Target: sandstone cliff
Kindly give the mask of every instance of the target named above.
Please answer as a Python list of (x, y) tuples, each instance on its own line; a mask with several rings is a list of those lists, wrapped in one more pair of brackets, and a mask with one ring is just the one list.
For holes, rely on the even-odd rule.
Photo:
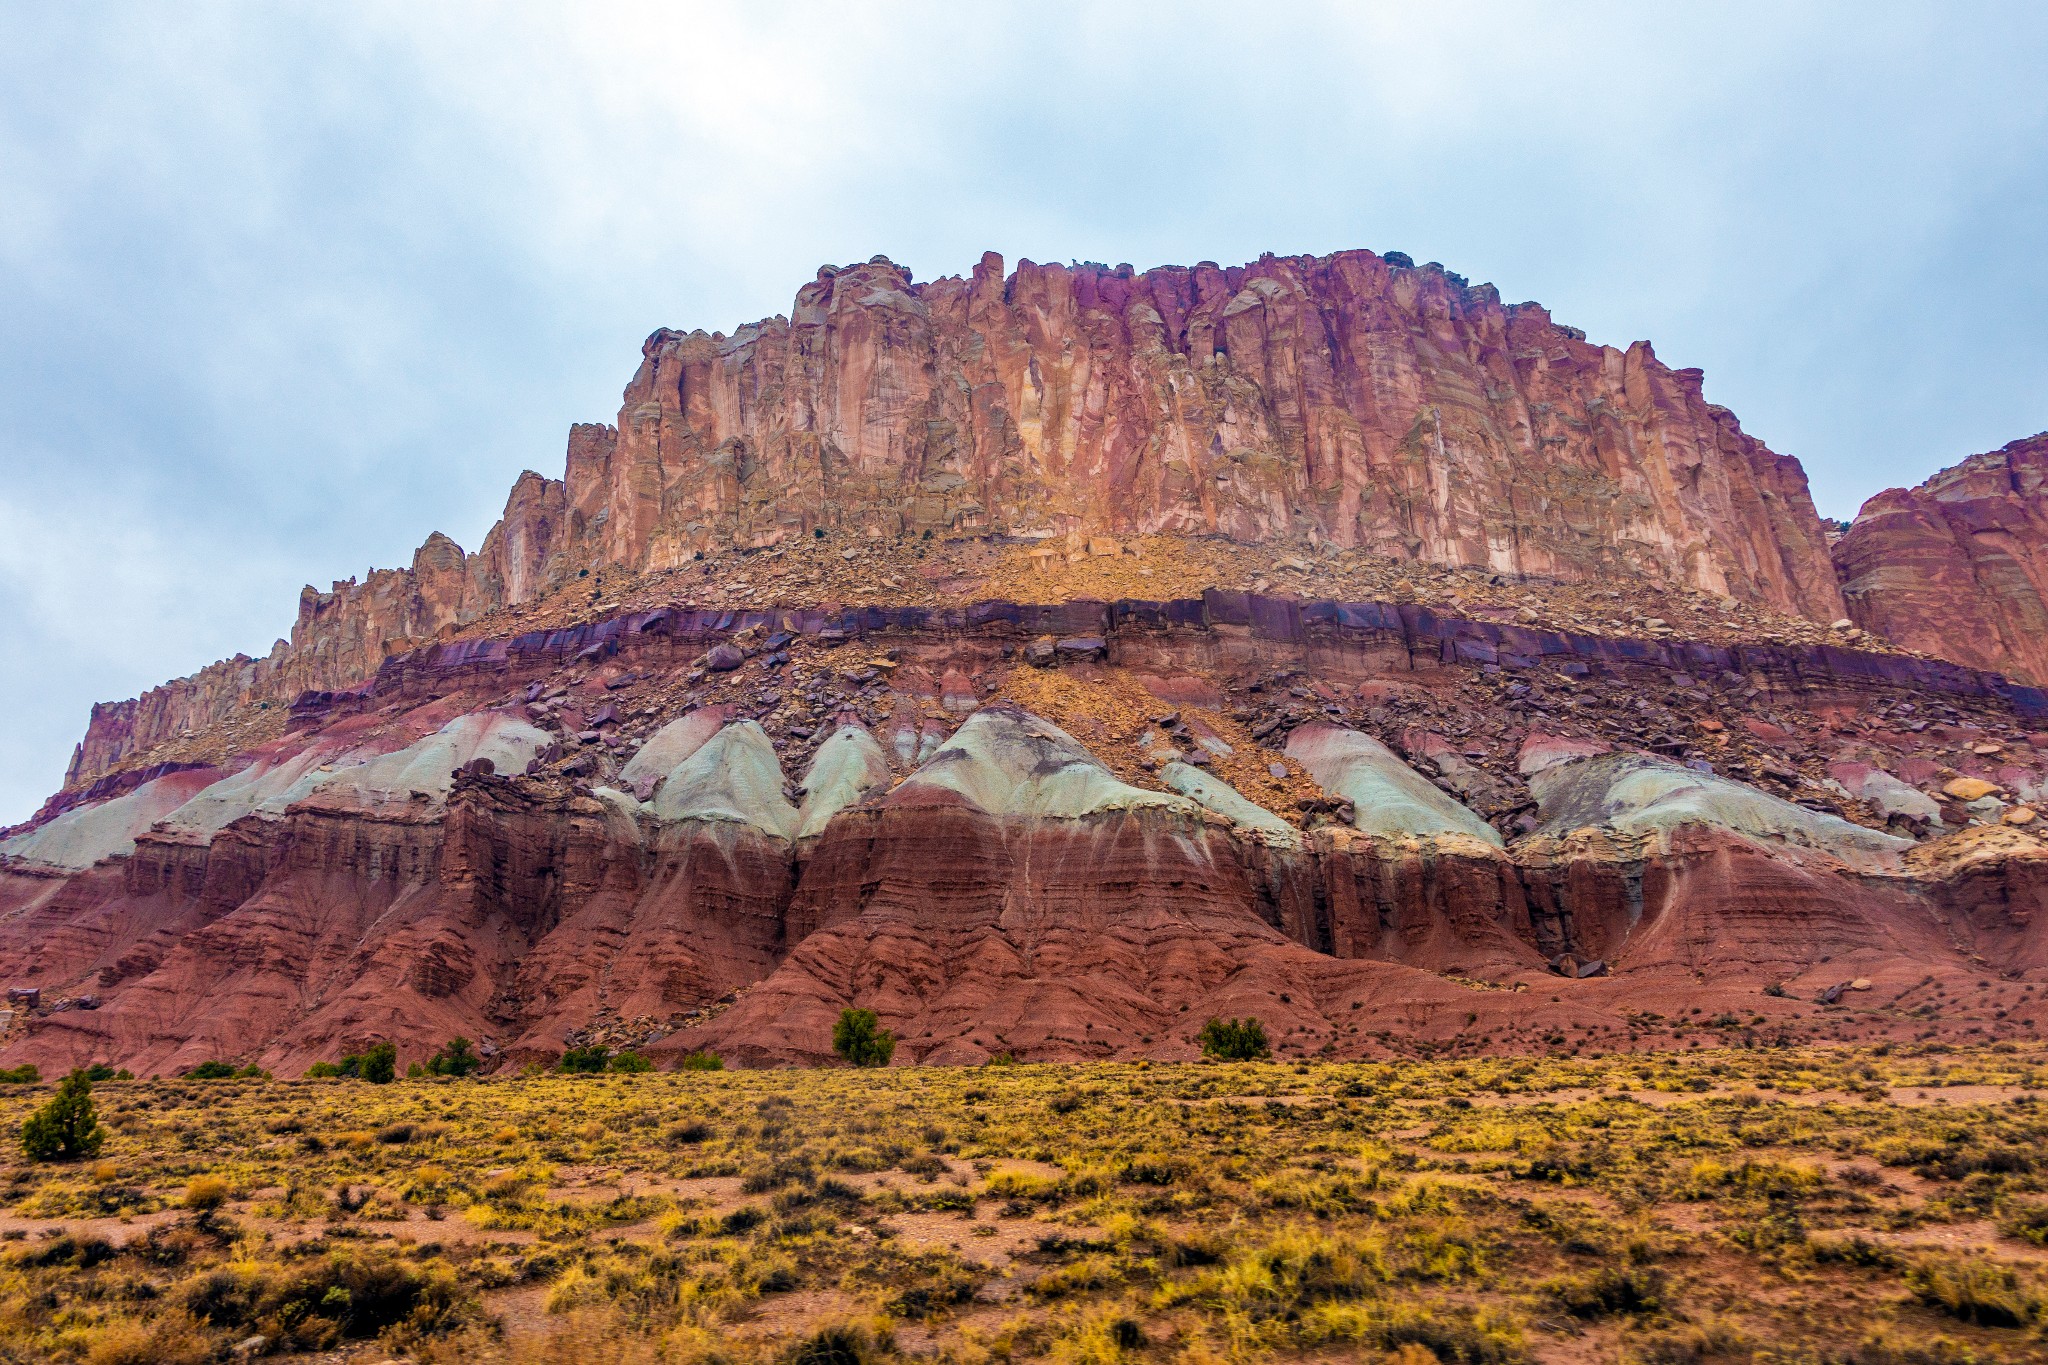
[(1825, 622), (1843, 613), (1823, 533), (1797, 461), (1775, 455), (1702, 397), (1700, 371), (1668, 369), (1644, 342), (1623, 350), (1594, 345), (1534, 304), (1502, 305), (1495, 290), (1398, 255), (1356, 251), (1219, 268), (1005, 265), (991, 253), (970, 274), (920, 284), (885, 258), (820, 275), (798, 293), (792, 313), (724, 333), (657, 331), (648, 340), (614, 426), (573, 427), (562, 481), (524, 473), (480, 552), (469, 555), (437, 533), (404, 568), (303, 592), (293, 633), (264, 659), (235, 658), (130, 701), (97, 708), (66, 785), (85, 783), (166, 737), (219, 720), (238, 706), (362, 682), (391, 654), (596, 569), (663, 570), (718, 547), (775, 545), (822, 529), (867, 538), (980, 535), (1075, 538), (1161, 533), (1306, 547), (1331, 544), (1411, 560), (1562, 579), (1642, 573)]
[(1833, 552), (1852, 619), (1900, 644), (2037, 683), (2048, 679), (2048, 458), (2048, 432), (1967, 459), (1910, 490), (1890, 489), (1869, 500)]

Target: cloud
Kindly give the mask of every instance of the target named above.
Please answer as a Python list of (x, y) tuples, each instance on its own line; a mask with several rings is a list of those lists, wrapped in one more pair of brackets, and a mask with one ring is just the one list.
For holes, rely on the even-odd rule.
[(260, 652), (290, 624), (297, 588), (403, 561), (432, 529), (476, 545), (521, 467), (558, 472), (567, 424), (611, 415), (644, 335), (660, 324), (723, 328), (782, 311), (818, 265), (887, 253), (925, 277), (968, 270), (981, 253), (1153, 264), (1368, 246), (1439, 260), (1618, 345), (1647, 336), (1670, 363), (1705, 367), (1708, 395), (1807, 466), (1824, 511), (1848, 515), (1867, 494), (2046, 425), (2048, 260), (2048, 11), (2025, 5), (1732, 4), (1675, 12), (1631, 4), (985, 4), (403, 4), (10, 6), (0, 13), (0, 464), (6, 468), (0, 696), (15, 729), (0, 753), (0, 820), (24, 814), (58, 779), (87, 707), (237, 649)]

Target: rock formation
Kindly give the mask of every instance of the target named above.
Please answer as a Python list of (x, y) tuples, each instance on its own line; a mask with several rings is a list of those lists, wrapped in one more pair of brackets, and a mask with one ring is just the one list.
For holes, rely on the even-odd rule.
[(724, 333), (657, 331), (648, 340), (614, 426), (574, 426), (563, 481), (521, 474), (500, 521), (474, 556), (435, 534), (410, 566), (303, 592), (290, 638), (262, 659), (236, 658), (127, 702), (97, 708), (66, 785), (89, 781), (168, 736), (216, 722), (241, 705), (360, 683), (390, 654), (604, 567), (640, 573), (678, 567), (712, 547), (772, 545), (824, 529), (866, 537), (990, 535), (1085, 538), (1162, 532), (1256, 544), (1356, 547), (1399, 559), (1570, 579), (1635, 571), (1825, 622), (1843, 612), (1823, 533), (1797, 461), (1775, 455), (1702, 397), (1700, 371), (1667, 369), (1641, 341), (1624, 351), (1593, 344), (1534, 304), (1502, 305), (1495, 290), (1401, 256), (1357, 251), (1222, 267), (1043, 266), (986, 255), (971, 275), (920, 284), (887, 259), (821, 273), (798, 293), (792, 313)]
[(2048, 681), (2048, 432), (1967, 459), (1910, 490), (1890, 489), (1869, 500), (1832, 551), (1851, 617), (1860, 625), (1909, 647), (2037, 683)]
[[(1882, 655), (1593, 639), (1385, 607), (1216, 595), (1199, 602), (918, 611), (653, 612), (510, 640), (448, 642), (388, 658), (363, 689), (301, 697), (289, 732), (215, 763), (103, 786), (0, 842), (0, 973), (43, 996), (0, 1034), (0, 1060), (55, 1066), (96, 1059), (162, 1072), (225, 1056), (289, 1070), (388, 1037), (410, 1058), (460, 1031), (519, 1061), (592, 1039), (761, 1064), (823, 1060), (838, 1010), (871, 1005), (902, 1036), (905, 1061), (1186, 1055), (1209, 1013), (1257, 1013), (1286, 1053), (1343, 1056), (1617, 1038), (1677, 1000), (1761, 1020), (1785, 1036), (1873, 1036), (1920, 1020), (1809, 1008), (1849, 972), (1897, 990), (1950, 981), (1982, 1003), (1956, 1027), (2019, 1029), (2030, 1003), (2002, 976), (2048, 963), (2032, 916), (2048, 848), (2026, 825), (2048, 775), (2048, 695), (1963, 669)], [(1087, 649), (1036, 651), (1047, 626), (1064, 633)], [(1063, 722), (1027, 711), (1010, 696), (1042, 697)]]
[(840, 1009), (876, 1008), (912, 1063), (1187, 1055), (1210, 1014), (1256, 1014), (1283, 1055), (1349, 1057), (1584, 1044), (1686, 1046), (1703, 1025), (1786, 1041), (2036, 1029), (2048, 965), (2048, 693), (1988, 669), (2045, 678), (2040, 437), (1873, 501), (1830, 556), (1797, 464), (1772, 454), (1641, 344), (1616, 352), (1434, 266), (1358, 252), (1218, 268), (1001, 265), (920, 285), (887, 260), (819, 273), (790, 314), (724, 334), (655, 332), (614, 425), (573, 428), (564, 480), (525, 473), (476, 554), (432, 536), (407, 567), (305, 593), (289, 640), (95, 712), (63, 791), (0, 840), (0, 980), (38, 993), (0, 1023), (0, 1065), (102, 1062), (167, 1073), (218, 1057), (292, 1070), (388, 1038), (410, 1059), (461, 1032), (517, 1064), (590, 1042), (768, 1065), (825, 1061)]

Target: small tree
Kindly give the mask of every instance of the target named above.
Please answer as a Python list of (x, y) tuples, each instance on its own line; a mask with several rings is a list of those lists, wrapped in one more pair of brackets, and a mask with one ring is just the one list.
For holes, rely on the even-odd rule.
[(74, 1070), (61, 1083), (55, 1096), (25, 1122), (22, 1131), (24, 1154), (36, 1161), (67, 1160), (96, 1155), (103, 1144), (106, 1130), (99, 1124), (91, 1096), (91, 1082), (82, 1070)]
[(1257, 1060), (1269, 1056), (1268, 1041), (1262, 1025), (1256, 1017), (1226, 1020), (1211, 1017), (1197, 1036), (1204, 1056), (1227, 1060)]
[(610, 1072), (630, 1074), (648, 1072), (654, 1069), (651, 1061), (637, 1051), (631, 1049), (622, 1051), (611, 1057), (606, 1067)]
[(459, 1035), (449, 1040), (422, 1068), (427, 1075), (466, 1076), (478, 1071), (482, 1064), (482, 1059), (466, 1037)]
[(854, 1067), (885, 1067), (892, 1057), (896, 1039), (893, 1033), (880, 1028), (877, 1013), (867, 1009), (848, 1008), (842, 1011), (833, 1031), (833, 1045), (836, 1052)]
[(358, 1074), (364, 1081), (374, 1084), (387, 1084), (394, 1080), (396, 1073), (396, 1045), (385, 1040), (376, 1044), (359, 1056)]
[(570, 1074), (602, 1072), (610, 1059), (609, 1050), (603, 1046), (587, 1045), (569, 1048), (558, 1061), (556, 1069), (563, 1073)]

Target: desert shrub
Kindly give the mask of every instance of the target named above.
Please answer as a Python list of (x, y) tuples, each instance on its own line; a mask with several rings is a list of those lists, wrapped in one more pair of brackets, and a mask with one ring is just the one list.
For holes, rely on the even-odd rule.
[(892, 1058), (896, 1040), (894, 1034), (881, 1028), (878, 1015), (873, 1010), (849, 1008), (842, 1011), (833, 1029), (833, 1044), (835, 1052), (852, 1065), (858, 1067), (885, 1067)]
[(699, 1144), (707, 1140), (714, 1134), (709, 1124), (699, 1121), (691, 1121), (674, 1126), (668, 1131), (666, 1138), (670, 1145), (692, 1145)]
[(2039, 1245), (2048, 1245), (2048, 1204), (2030, 1201), (2016, 1201), (2004, 1207), (1998, 1220), (1999, 1229), (2006, 1234)]
[(400, 1121), (386, 1125), (376, 1131), (374, 1135), (375, 1141), (387, 1145), (401, 1145), (413, 1141), (417, 1131), (415, 1125), (409, 1122)]
[(1806, 1245), (1808, 1255), (1817, 1263), (1887, 1269), (1896, 1267), (1901, 1259), (1893, 1249), (1881, 1243), (1874, 1242), (1858, 1233), (1842, 1238), (1811, 1239)]
[(1655, 1267), (1629, 1266), (1605, 1266), (1589, 1274), (1561, 1278), (1547, 1283), (1545, 1289), (1564, 1311), (1578, 1318), (1592, 1320), (1624, 1315), (1655, 1313), (1662, 1308), (1667, 1290), (1664, 1274)]
[(871, 1365), (890, 1354), (890, 1343), (862, 1324), (844, 1323), (825, 1326), (788, 1348), (781, 1356), (781, 1365)]
[(254, 1328), (298, 1349), (325, 1349), (340, 1337), (365, 1337), (401, 1323), (422, 1331), (456, 1324), (466, 1309), (451, 1271), (443, 1264), (416, 1265), (390, 1256), (348, 1251), (305, 1262), (282, 1274), (256, 1267), (208, 1270), (179, 1286), (176, 1299), (187, 1312), (212, 1326), (237, 1330)]
[(1962, 1258), (1939, 1260), (1930, 1257), (1913, 1264), (1906, 1272), (1906, 1283), (1920, 1302), (1967, 1323), (1985, 1327), (2021, 1327), (2040, 1317), (2042, 1302), (2010, 1267), (1987, 1261)]
[(1269, 1055), (1268, 1041), (1262, 1023), (1255, 1017), (1228, 1020), (1212, 1017), (1204, 1025), (1197, 1038), (1204, 1056), (1225, 1060), (1241, 1061), (1262, 1059)]
[(782, 1156), (764, 1165), (750, 1169), (742, 1177), (741, 1188), (743, 1193), (764, 1193), (795, 1184), (811, 1185), (816, 1183), (816, 1166), (808, 1156)]
[(1734, 1325), (1716, 1321), (1687, 1326), (1677, 1331), (1636, 1339), (1632, 1358), (1640, 1365), (1715, 1365), (1719, 1362), (1746, 1362), (1758, 1358), (1758, 1344)]
[(238, 1069), (230, 1062), (214, 1059), (199, 1063), (184, 1073), (186, 1079), (202, 1080), (235, 1078)]
[(189, 1314), (175, 1309), (144, 1320), (117, 1317), (89, 1333), (85, 1343), (85, 1365), (204, 1365), (217, 1359), (220, 1347), (212, 1334)]
[(40, 1082), (41, 1076), (39, 1069), (30, 1063), (9, 1069), (0, 1069), (0, 1084), (32, 1084)]
[(105, 1140), (105, 1128), (99, 1123), (91, 1095), (91, 1084), (83, 1071), (75, 1070), (61, 1082), (57, 1093), (24, 1123), (21, 1136), (24, 1153), (33, 1161), (71, 1160), (97, 1155)]
[(742, 1234), (760, 1225), (766, 1219), (766, 1214), (757, 1206), (745, 1205), (728, 1211), (719, 1221), (718, 1226), (721, 1233), (728, 1235), (737, 1235)]
[(714, 1053), (703, 1051), (694, 1051), (682, 1056), (677, 1065), (677, 1069), (685, 1071), (721, 1071), (725, 1069), (725, 1065), (721, 1057)]
[(209, 1175), (199, 1175), (188, 1182), (183, 1198), (183, 1207), (197, 1211), (206, 1211), (216, 1209), (227, 1200), (230, 1190), (228, 1182), (220, 1177)]
[(1304, 1318), (1298, 1334), (1308, 1342), (1346, 1341), (1394, 1353), (1389, 1359), (1399, 1362), (1430, 1360), (1468, 1365), (1522, 1365), (1532, 1358), (1516, 1325), (1485, 1310), (1423, 1304), (1328, 1302), (1317, 1305)]
[(40, 1268), (60, 1267), (86, 1269), (112, 1260), (120, 1251), (106, 1238), (92, 1234), (76, 1235), (61, 1231), (58, 1235), (25, 1249), (12, 1258), (15, 1264)]
[(638, 1051), (629, 1049), (620, 1052), (609, 1059), (606, 1069), (610, 1072), (624, 1074), (633, 1074), (649, 1072), (654, 1069), (651, 1061)]

